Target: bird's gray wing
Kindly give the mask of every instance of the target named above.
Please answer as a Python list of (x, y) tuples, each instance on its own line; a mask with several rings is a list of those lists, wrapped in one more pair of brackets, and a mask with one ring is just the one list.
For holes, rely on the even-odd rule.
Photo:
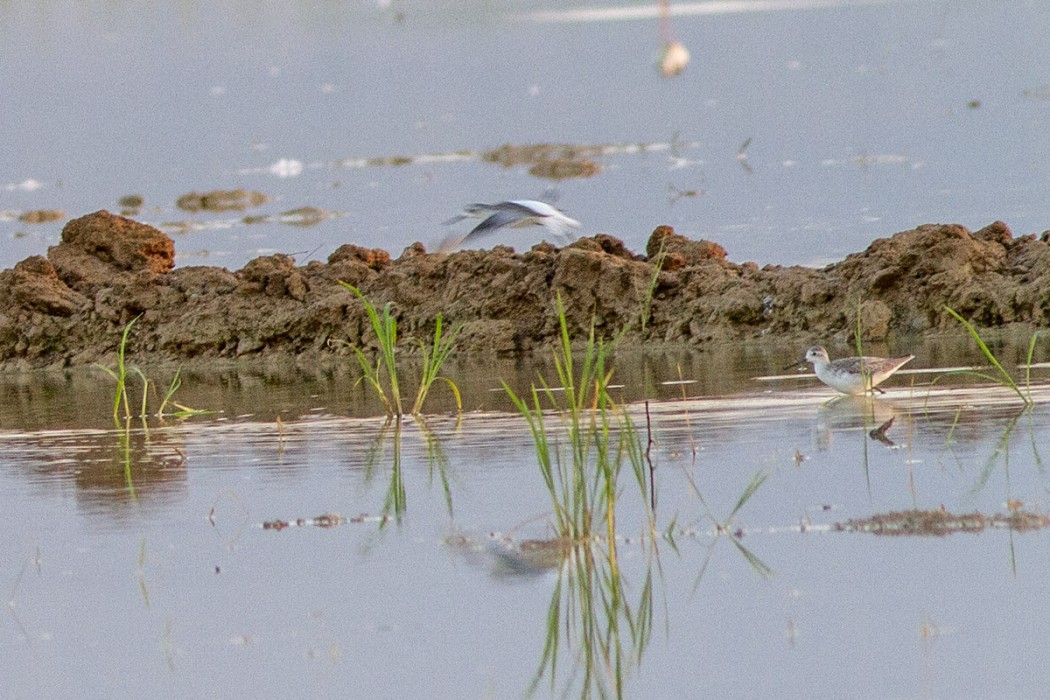
[(473, 203), (464, 207), (463, 211), (459, 214), (443, 222), (442, 225), (451, 225), (468, 218), (478, 218), (486, 216), (490, 213), (498, 210), (500, 205), (493, 205), (478, 203)]
[[(528, 216), (535, 216), (532, 212), (525, 207), (516, 207), (511, 210), (502, 210), (495, 213), (478, 224), (463, 240), (463, 242), (485, 235), (505, 226), (511, 225), (521, 221)], [(522, 212), (529, 212), (523, 216)]]
[(487, 205), (488, 210), (507, 214), (513, 214), (520, 218), (542, 216), (544, 215), (526, 205), (513, 201), (505, 201), (492, 205)]

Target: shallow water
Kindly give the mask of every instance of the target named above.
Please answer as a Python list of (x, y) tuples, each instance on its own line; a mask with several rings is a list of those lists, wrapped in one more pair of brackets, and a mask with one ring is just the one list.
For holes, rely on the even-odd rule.
[[(979, 533), (879, 537), (850, 522), (901, 511), (996, 514), (1046, 512), (1047, 386), (1037, 372), (1036, 408), (1022, 414), (1012, 394), (928, 369), (981, 364), (970, 343), (928, 337), (865, 349), (873, 354), (916, 353), (887, 396), (827, 404), (831, 391), (783, 370), (802, 350), (773, 342), (617, 356), (614, 394), (645, 433), (648, 398), (656, 492), (654, 528), (628, 466), (618, 482), (615, 580), (607, 540), (574, 549), (565, 564), (551, 538), (552, 507), (524, 421), (513, 413), (499, 381), (521, 391), (554, 369), (543, 361), (452, 362), (467, 413), (457, 420), (447, 393), (435, 389), (426, 424), (387, 425), (352, 369), (313, 373), (277, 368), (185, 372), (178, 400), (216, 413), (114, 429), (110, 381), (97, 370), (0, 376), (0, 570), (2, 697), (522, 697), (538, 679), (537, 696), (574, 695), (623, 680), (625, 696), (645, 697), (1039, 696), (1050, 682), (1041, 653), (1048, 632), (1045, 534), (989, 526)], [(179, 263), (235, 266), (273, 250), (321, 260), (345, 241), (397, 251), (417, 239), (431, 245), (449, 232), (439, 224), (468, 202), (539, 196), (551, 184), (586, 233), (609, 232), (639, 251), (657, 223), (723, 244), (734, 261), (820, 264), (865, 247), (873, 238), (935, 220), (977, 227), (1001, 217), (1020, 234), (1046, 228), (1048, 89), (1037, 68), (1048, 64), (1048, 15), (1038, 2), (958, 3), (927, 1), (757, 3), (678, 3), (669, 28), (693, 55), (685, 73), (666, 81), (653, 68), (662, 35), (655, 4), (610, 3), (597, 19), (560, 14), (576, 4), (394, 1), (345, 4), (239, 3), (221, 14), (204, 4), (46, 3), (0, 5), (0, 91), (19, 98), (0, 101), (0, 266), (56, 244), (62, 223), (22, 224), (19, 214), (60, 208), (68, 219), (139, 193), (146, 202), (136, 215), (175, 236)], [(597, 175), (556, 181), (484, 159), (502, 144), (596, 146)], [(243, 212), (186, 213), (174, 201), (190, 191), (240, 188), (262, 191), (271, 201)], [(560, 602), (557, 670), (541, 669), (552, 600)], [(583, 653), (596, 634), (623, 653), (619, 674)], [(308, 227), (279, 222), (278, 214), (312, 206), (331, 215)], [(1011, 368), (1024, 358), (1026, 338), (992, 345)], [(602, 597), (626, 604), (617, 615), (585, 616)], [(489, 240), (528, 247), (540, 238), (527, 230)], [(755, 474), (769, 475), (721, 531)], [(641, 19), (616, 19), (610, 8), (642, 8)], [(870, 435), (893, 416), (884, 444)], [(163, 386), (172, 369), (146, 369)]]
[[(332, 4), (237, 3), (225, 14), (193, 1), (172, 6), (60, 1), (0, 6), (0, 91), (15, 98), (0, 104), (0, 230), (3, 267), (56, 243), (63, 222), (24, 224), (16, 217), (36, 209), (59, 209), (69, 218), (102, 208), (119, 209), (118, 198), (135, 193), (145, 200), (136, 216), (175, 236), (180, 265), (213, 264), (236, 268), (256, 255), (277, 251), (320, 260), (346, 241), (398, 252), (415, 240), (433, 247), (450, 231), (439, 224), (468, 203), (539, 197), (552, 184), (560, 191), (559, 205), (584, 224), (583, 233), (610, 232), (639, 252), (656, 224), (721, 243), (734, 261), (820, 264), (862, 249), (874, 239), (927, 222), (957, 222), (975, 229), (1001, 217), (1019, 234), (1043, 231), (1050, 217), (1043, 194), (1050, 179), (1048, 86), (1039, 69), (1050, 61), (1050, 17), (1039, 2), (960, 3), (930, 0), (733, 3), (672, 3), (678, 12), (662, 31), (654, 3), (603, 3), (606, 12), (584, 18), (570, 13), (583, 4), (533, 1), (509, 3), (394, 0)], [(505, 144), (595, 146), (598, 175), (555, 180), (484, 160), (484, 154)], [(261, 191), (272, 201), (242, 212), (188, 213), (174, 206), (183, 193), (236, 188)], [(654, 65), (662, 41), (671, 34), (689, 49), (693, 60), (677, 78), (661, 79)], [(311, 206), (331, 215), (315, 225), (281, 224), (280, 213)], [(526, 229), (482, 241), (527, 247), (541, 240), (541, 229)], [(621, 19), (616, 8), (640, 8), (636, 19)]]
[[(617, 587), (609, 585), (608, 541), (578, 548), (563, 566), (556, 547), (528, 543), (551, 538), (551, 506), (523, 418), (491, 408), (397, 424), (350, 414), (346, 382), (225, 381), (222, 391), (189, 381), (180, 400), (226, 412), (179, 421), (132, 423), (128, 432), (105, 427), (109, 386), (82, 376), (74, 372), (65, 391), (78, 394), (79, 419), (62, 422), (67, 393), (23, 375), (21, 392), (38, 411), (23, 428), (9, 411), (0, 434), (0, 512), (4, 513), (0, 582), (7, 604), (0, 627), (0, 652), (8, 661), (0, 691), (5, 697), (242, 695), (521, 697), (538, 677), (552, 601), (560, 601), (558, 665), (539, 674), (539, 697), (622, 683), (627, 696), (656, 696), (1037, 695), (1050, 679), (1034, 659), (1047, 633), (1045, 532), (988, 527), (979, 533), (891, 536), (836, 530), (836, 525), (898, 511), (943, 509), (952, 515), (1045, 512), (1048, 385), (1035, 384), (1036, 408), (1022, 413), (1014, 395), (997, 387), (964, 385), (926, 373), (897, 377), (884, 397), (840, 400), (813, 380), (758, 381), (779, 359), (753, 360), (732, 372), (702, 357), (690, 366), (733, 378), (737, 391), (662, 396), (645, 403), (625, 403), (644, 443), (651, 434), (656, 504), (653, 530), (631, 468), (624, 465), (616, 507)], [(586, 629), (623, 651), (619, 675), (585, 658)], [(610, 617), (584, 615), (613, 592), (623, 596), (618, 635), (608, 633)], [(719, 532), (755, 474), (768, 477)], [(625, 395), (644, 373), (624, 364)], [(868, 435), (892, 416), (885, 444)], [(555, 416), (549, 418), (558, 445), (566, 440)], [(599, 577), (584, 586), (577, 578), (590, 571)]]

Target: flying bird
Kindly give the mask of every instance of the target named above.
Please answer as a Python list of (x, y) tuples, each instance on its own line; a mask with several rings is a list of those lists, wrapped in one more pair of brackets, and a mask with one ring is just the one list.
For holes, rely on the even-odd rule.
[(522, 228), (532, 226), (542, 226), (560, 241), (571, 242), (573, 238), (572, 234), (581, 228), (580, 222), (567, 216), (555, 207), (545, 202), (533, 200), (511, 200), (490, 204), (474, 203), (465, 207), (463, 212), (442, 223), (449, 226), (465, 219), (483, 219), (480, 223), (464, 236), (449, 236), (440, 245), (439, 252), (446, 252), (467, 242), (503, 228)]

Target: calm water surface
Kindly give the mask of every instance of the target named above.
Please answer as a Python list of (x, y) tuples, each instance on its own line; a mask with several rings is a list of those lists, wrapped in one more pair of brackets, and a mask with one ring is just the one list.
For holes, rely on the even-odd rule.
[[(990, 515), (1046, 510), (1047, 388), (1038, 386), (1036, 408), (1020, 414), (1013, 395), (950, 377), (929, 390), (930, 373), (902, 374), (886, 397), (826, 404), (831, 392), (809, 380), (754, 380), (780, 371), (802, 348), (745, 348), (657, 353), (617, 365), (615, 391), (646, 438), (644, 399), (649, 399), (656, 506), (652, 527), (632, 472), (624, 466), (616, 509), (616, 579), (607, 542), (576, 550), (564, 563), (534, 542), (551, 537), (552, 508), (524, 420), (512, 414), (499, 380), (523, 390), (550, 365), (454, 363), (468, 412), (458, 421), (439, 392), (425, 424), (386, 425), (351, 372), (309, 376), (257, 371), (187, 376), (179, 399), (216, 414), (114, 429), (108, 380), (97, 371), (0, 377), (0, 572), (2, 697), (505, 697), (578, 695), (621, 682), (633, 697), (1040, 696), (1050, 682), (1043, 659), (1049, 630), (1046, 533), (989, 528), (978, 534), (892, 537), (834, 530), (834, 524), (913, 508)], [(175, 236), (179, 263), (237, 266), (275, 250), (321, 260), (346, 241), (398, 251), (417, 239), (432, 245), (449, 232), (439, 224), (469, 202), (538, 197), (551, 185), (586, 233), (611, 232), (639, 251), (656, 224), (720, 242), (735, 261), (822, 264), (922, 222), (957, 222), (976, 228), (1001, 217), (1019, 234), (1048, 228), (1050, 13), (1037, 1), (683, 3), (662, 31), (653, 4), (603, 3), (598, 16), (572, 16), (576, 3), (396, 1), (340, 3), (157, 4), (50, 2), (0, 4), (0, 207), (0, 266), (57, 244), (63, 219), (117, 205), (124, 194), (144, 197), (138, 216)], [(555, 180), (484, 160), (483, 153), (505, 144), (596, 145), (597, 175)], [(260, 190), (271, 200), (246, 212), (186, 213), (174, 205), (181, 194), (218, 188)], [(916, 352), (915, 369), (977, 364), (973, 350), (927, 338), (871, 352)], [(693, 54), (684, 74), (663, 80), (653, 65), (669, 31)], [(272, 217), (304, 206), (330, 214), (313, 226), (291, 226)], [(39, 208), (65, 211), (58, 222), (29, 225), (17, 217)], [(556, 620), (558, 666), (542, 666), (550, 619)], [(540, 239), (528, 230), (490, 240), (527, 247)], [(608, 665), (585, 652), (596, 639), (610, 640)], [(757, 473), (766, 479), (720, 530)], [(892, 416), (888, 446), (868, 435)], [(995, 345), (1012, 368), (1024, 350)], [(617, 19), (616, 9), (641, 8), (639, 19)]]
[[(0, 627), (4, 697), (318, 696), (323, 697), (522, 697), (539, 677), (538, 696), (577, 695), (620, 678), (626, 695), (637, 697), (989, 696), (1036, 696), (1050, 679), (1039, 662), (1047, 633), (1046, 533), (990, 528), (977, 534), (882, 537), (865, 532), (835, 532), (833, 524), (911, 509), (942, 509), (952, 514), (1045, 512), (1049, 389), (1035, 386), (1036, 408), (1024, 413), (1003, 389), (930, 382), (928, 372), (901, 376), (885, 397), (827, 402), (832, 392), (810, 380), (754, 381), (778, 362), (768, 358), (732, 373), (741, 390), (697, 397), (690, 385), (675, 386), (648, 405), (657, 503), (653, 529), (629, 465), (620, 476), (616, 513), (618, 587), (611, 586), (607, 543), (581, 548), (566, 562), (526, 551), (529, 541), (550, 538), (551, 505), (524, 420), (511, 413), (487, 409), (396, 424), (345, 415), (350, 383), (227, 381), (223, 392), (189, 384), (179, 398), (224, 413), (176, 422), (133, 422), (129, 431), (106, 428), (107, 383), (74, 374), (65, 390), (26, 375), (5, 386), (5, 396), (31, 395), (37, 411), (66, 427), (18, 427), (39, 421), (27, 410), (3, 413), (0, 503), (5, 533), (0, 546), (0, 585), (6, 605)], [(623, 653), (619, 675), (586, 658), (587, 629)], [(552, 602), (559, 602), (557, 667), (540, 672)], [(586, 616), (614, 592), (623, 597), (617, 636), (607, 615)], [(768, 478), (719, 533), (756, 473)], [(626, 404), (644, 442), (647, 435), (644, 403)], [(885, 445), (868, 433), (892, 417)], [(549, 416), (554, 441), (564, 448), (565, 432)], [(79, 407), (81, 428), (65, 412), (71, 402)], [(625, 366), (627, 394), (640, 373)], [(576, 578), (589, 570), (598, 577), (586, 586)]]
[[(440, 224), (468, 202), (537, 197), (557, 185), (560, 206), (584, 224), (583, 233), (610, 232), (640, 251), (656, 224), (721, 242), (735, 261), (820, 264), (865, 248), (873, 239), (929, 222), (958, 222), (974, 229), (1001, 218), (1019, 234), (1044, 231), (1050, 224), (1046, 193), (1050, 180), (1050, 44), (1050, 15), (1040, 1), (956, 2), (929, 0), (798, 2), (681, 2), (664, 32), (656, 16), (657, 3), (600, 3), (605, 12), (576, 17), (577, 3), (362, 0), (346, 3), (230, 3), (225, 13), (197, 1), (166, 5), (84, 2), (5, 3), (0, 9), (0, 91), (13, 97), (0, 103), (0, 230), (3, 267), (57, 242), (62, 223), (26, 224), (16, 218), (27, 210), (58, 209), (70, 217), (117, 205), (124, 194), (144, 197), (138, 216), (176, 236), (178, 263), (239, 267), (256, 255), (278, 251), (321, 260), (345, 241), (399, 251), (417, 239), (432, 246), (450, 232)], [(557, 181), (482, 160), (481, 154), (503, 145), (561, 144), (610, 147), (593, 158), (601, 172)], [(219, 188), (261, 190), (272, 201), (244, 212), (192, 214), (174, 208), (179, 195)], [(663, 80), (654, 66), (663, 39), (674, 35), (693, 57), (681, 76)], [(333, 217), (312, 226), (294, 226), (265, 218), (303, 207), (317, 207)], [(523, 248), (540, 241), (540, 230), (524, 230), (489, 239)], [(245, 214), (264, 218), (247, 226)]]

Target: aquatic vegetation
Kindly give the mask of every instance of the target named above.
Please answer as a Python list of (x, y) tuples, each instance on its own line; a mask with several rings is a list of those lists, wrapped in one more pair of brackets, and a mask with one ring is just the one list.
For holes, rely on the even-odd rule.
[[(554, 387), (541, 378), (527, 396), (519, 396), (504, 382), (504, 389), (529, 427), (534, 444), (537, 461), (553, 507), (556, 552), (561, 556), (558, 579), (547, 614), (547, 632), (539, 668), (530, 689), (531, 694), (548, 674), (552, 691), (557, 683), (557, 662), (563, 629), (566, 643), (575, 653), (581, 674), (581, 696), (622, 696), (625, 673), (630, 664), (638, 664), (652, 632), (653, 584), (651, 567), (634, 606), (627, 603), (627, 590), (618, 565), (616, 512), (620, 472), (625, 460), (630, 464), (649, 521), (645, 524), (651, 534), (654, 530), (653, 497), (646, 477), (647, 451), (626, 409), (618, 408), (609, 394), (610, 379), (609, 356), (617, 344), (596, 340), (593, 323), (578, 363), (574, 355), (561, 296), (556, 299), (561, 338), (553, 357), (559, 384)], [(545, 408), (554, 412), (564, 432), (549, 424)], [(649, 553), (655, 557), (655, 537), (650, 538)]]
[[(111, 368), (97, 363), (94, 366), (106, 372), (116, 383), (113, 406), (113, 417), (115, 422), (119, 420), (120, 409), (123, 404), (125, 420), (132, 418), (132, 410), (127, 391), (129, 374), (136, 376), (142, 383), (142, 393), (139, 411), (136, 415), (141, 418), (148, 417), (148, 397), (151, 382), (142, 370), (137, 367), (128, 365), (126, 359), (126, 348), (132, 328), (141, 315), (135, 317), (125, 325), (117, 351), (117, 359), (116, 366)], [(176, 371), (163, 396), (159, 407), (155, 414), (158, 418), (171, 417), (181, 418), (193, 415), (206, 413), (209, 411), (190, 408), (173, 400), (175, 394), (181, 386), (181, 367)], [(167, 412), (169, 404), (178, 410)]]
[[(573, 683), (578, 683), (580, 697), (623, 697), (628, 671), (641, 662), (652, 635), (654, 615), (654, 578), (651, 558), (640, 588), (636, 589), (625, 581), (619, 569), (613, 547), (556, 540), (550, 543), (566, 564), (558, 568), (557, 579), (547, 611), (545, 640), (539, 667), (527, 693), (532, 696), (547, 676), (552, 695), (557, 694), (557, 663), (564, 633), (566, 645), (575, 652), (578, 672), (570, 675), (560, 696), (568, 697)], [(628, 592), (638, 590), (632, 605), (628, 598)], [(650, 546), (649, 552), (652, 556), (656, 549)]]
[[(560, 537), (574, 541), (584, 541), (595, 536), (595, 516), (600, 514), (605, 519), (605, 535), (610, 542), (615, 540), (615, 506), (620, 469), (625, 458), (631, 463), (643, 499), (649, 501), (644, 466), (644, 450), (633, 422), (625, 410), (617, 409), (608, 392), (612, 371), (606, 368), (610, 353), (616, 344), (595, 339), (593, 323), (578, 366), (575, 360), (562, 301), (559, 295), (556, 301), (560, 327), (560, 343), (554, 354), (554, 362), (559, 384), (553, 387), (541, 378), (539, 385), (533, 383), (529, 396), (519, 396), (503, 381), (504, 389), (527, 423), (533, 440), (538, 463), (554, 510), (555, 529)], [(568, 457), (564, 456), (544, 413), (545, 403), (559, 415), (567, 434)]]
[(667, 255), (666, 250), (666, 238), (661, 239), (659, 250), (650, 262), (653, 266), (653, 272), (651, 276), (641, 305), (640, 318), (641, 330), (644, 332), (651, 314), (651, 309), (652, 303), (658, 283), (660, 273)]
[(1017, 508), (1006, 514), (999, 513), (988, 515), (978, 512), (955, 514), (942, 509), (897, 511), (875, 515), (869, 518), (851, 519), (831, 526), (834, 531), (865, 532), (882, 536), (933, 536), (940, 537), (960, 533), (977, 533), (989, 529), (1007, 529), (1014, 532), (1025, 532), (1043, 530), (1050, 527), (1050, 516)]
[[(350, 345), (363, 372), (362, 379), (370, 385), (383, 403), (389, 416), (404, 416), (396, 354), (397, 332), (397, 321), (392, 311), (393, 305), (390, 301), (379, 312), (357, 287), (340, 280), (340, 284), (360, 299), (363, 304), (379, 346), (379, 353), (373, 363), (360, 347)], [(429, 346), (420, 339), (423, 365), (416, 397), (410, 412), (414, 415), (421, 413), (424, 402), (434, 382), (440, 379), (448, 385), (454, 396), (458, 410), (462, 412), (462, 403), (458, 388), (452, 380), (439, 374), (453, 348), (463, 324), (458, 325), (448, 335), (443, 335), (443, 319), (440, 313), (436, 316), (434, 339)]]
[[(356, 287), (340, 280), (341, 284), (357, 296), (363, 303), (379, 345), (379, 355), (376, 359), (374, 365), (359, 347), (351, 346), (364, 374), (363, 378), (375, 391), (384, 404), (389, 415), (403, 415), (397, 369), (394, 351), (397, 338), (397, 322), (392, 313), (392, 302), (388, 302), (384, 307), (381, 315)], [(382, 381), (384, 360), (386, 365), (385, 374), (389, 391), (385, 390)]]
[(1032, 405), (1030, 382), (1030, 371), (1036, 343), (1039, 336), (1039, 331), (1030, 338), (1025, 373), (1026, 391), (1022, 391), (1012, 376), (995, 356), (978, 332), (966, 319), (950, 307), (944, 306), (945, 311), (962, 324), (990, 364), (995, 368), (997, 374), (990, 374), (974, 370), (963, 370), (959, 372), (953, 372), (948, 374), (964, 374), (978, 377), (995, 383), (1005, 388), (1010, 388), (1027, 407)]
[[(858, 299), (856, 314), (856, 326), (854, 334), (855, 343), (856, 357), (860, 358), (864, 358), (863, 342), (862, 303)], [(863, 393), (872, 393), (874, 389), (873, 378), (873, 373), (870, 367), (863, 362), (858, 365), (863, 381)]]
[(118, 421), (118, 449), (121, 461), (126, 489), (129, 497), (133, 501), (137, 500), (137, 494), (134, 483), (133, 474), (132, 442), (131, 433), (131, 421), (126, 421), (121, 429)]
[[(744, 557), (755, 572), (764, 578), (769, 578), (774, 574), (773, 569), (766, 564), (762, 560), (743, 544), (740, 530), (732, 526), (737, 515), (769, 477), (771, 473), (768, 469), (754, 474), (743, 491), (729, 514), (724, 518), (717, 518), (703, 496), (695, 482), (690, 477), (690, 484), (698, 499), (706, 511), (707, 516), (714, 526), (717, 539), (725, 535)], [(701, 569), (696, 581), (697, 586), (706, 570), (713, 547), (708, 553), (708, 559)]]
[(755, 571), (766, 579), (773, 575), (774, 571), (746, 547), (742, 543), (740, 533), (731, 529), (731, 523), (739, 512), (771, 474), (768, 470), (754, 474), (729, 515), (718, 527), (719, 532), (728, 534), (732, 543), (745, 558)]
[(423, 404), (434, 382), (440, 379), (446, 383), (454, 395), (458, 411), (462, 412), (462, 401), (457, 385), (450, 379), (439, 374), (453, 347), (459, 333), (462, 328), (462, 324), (454, 328), (448, 336), (442, 337), (442, 316), (439, 312), (435, 320), (435, 330), (433, 343), (429, 346), (419, 340), (422, 356), (422, 365), (420, 384), (411, 412), (414, 416), (421, 413)]
[(117, 363), (115, 369), (96, 364), (96, 366), (108, 373), (116, 382), (116, 388), (114, 400), (113, 414), (114, 420), (118, 419), (121, 402), (123, 402), (125, 410), (125, 418), (131, 418), (130, 406), (127, 394), (127, 378), (128, 368), (125, 361), (126, 346), (131, 329), (139, 317), (135, 316), (124, 328), (117, 352)]
[[(403, 432), (406, 422), (400, 417), (391, 417), (386, 419), (377, 432), (365, 456), (365, 479), (371, 481), (389, 454), (390, 460), (389, 480), (382, 509), (382, 518), (379, 522), (382, 529), (390, 520), (400, 524), (407, 510), (408, 498), (402, 463)], [(453, 515), (452, 487), (448, 477), (448, 461), (439, 438), (420, 416), (415, 416), (414, 424), (424, 445), (431, 486), (436, 475), (441, 485), (449, 517)]]
[(390, 433), (392, 450), (388, 485), (382, 510), (384, 520), (380, 522), (381, 529), (390, 518), (400, 524), (407, 509), (407, 494), (401, 462), (402, 450), (402, 421), (400, 417), (386, 419), (376, 434), (366, 454), (365, 461), (365, 478), (370, 482), (384, 457), (388, 433)]
[(1031, 404), (1031, 371), (1033, 364), (1034, 352), (1038, 340), (1045, 331), (1036, 331), (1031, 337), (1029, 341), (1029, 346), (1027, 352), (1025, 366), (1025, 383), (1027, 395)]
[[(659, 562), (658, 542), (675, 548), (676, 517), (663, 531), (657, 531), (652, 425), (646, 406), (646, 436), (641, 436), (626, 408), (618, 406), (609, 393), (612, 371), (609, 366), (618, 338), (609, 343), (596, 339), (593, 322), (585, 345), (575, 354), (570, 341), (564, 308), (560, 296), (555, 300), (561, 338), (553, 354), (558, 384), (553, 386), (541, 378), (521, 397), (504, 381), (504, 389), (529, 427), (538, 464), (552, 504), (554, 537), (550, 541), (550, 551), (560, 557), (557, 583), (547, 612), (545, 641), (538, 670), (529, 693), (534, 692), (546, 676), (555, 691), (559, 650), (564, 640), (574, 656), (576, 666), (567, 684), (578, 683), (581, 697), (623, 697), (626, 673), (641, 661), (653, 630), (655, 588), (653, 564)], [(619, 481), (624, 463), (630, 466), (644, 510), (646, 534), (638, 539), (650, 560), (640, 589), (625, 583), (618, 561), (617, 505), (623, 494)], [(716, 540), (727, 536), (761, 576), (770, 577), (772, 570), (741, 543), (742, 533), (731, 527), (735, 517), (769, 476), (769, 471), (755, 474), (726, 518), (714, 519)], [(701, 503), (708, 508), (691, 476), (689, 480)], [(638, 593), (632, 604), (629, 595), (633, 590)], [(571, 694), (568, 685), (561, 694)]]

